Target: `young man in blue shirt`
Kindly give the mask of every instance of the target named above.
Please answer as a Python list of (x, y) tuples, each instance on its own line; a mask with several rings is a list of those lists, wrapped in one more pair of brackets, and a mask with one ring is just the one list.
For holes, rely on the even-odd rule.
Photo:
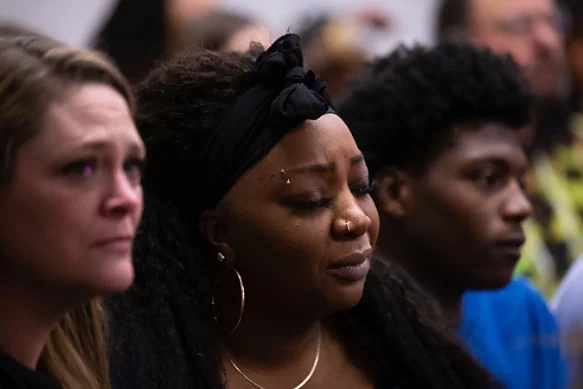
[(531, 205), (524, 192), (524, 176), (527, 160), (520, 143), (521, 130), (528, 124), (533, 100), (530, 91), (521, 78), (519, 67), (508, 57), (496, 56), (486, 49), (477, 49), (467, 45), (444, 44), (434, 48), (401, 48), (371, 64), (340, 106), (339, 113), (348, 125), (365, 156), (375, 188), (374, 197), (381, 216), (381, 231), (377, 245), (379, 255), (404, 267), (435, 299), (475, 356), (509, 389), (562, 389), (565, 385), (565, 367), (560, 351), (556, 324), (542, 296), (525, 281), (512, 279), (513, 270), (519, 258), (524, 236), (521, 224), (531, 213)]

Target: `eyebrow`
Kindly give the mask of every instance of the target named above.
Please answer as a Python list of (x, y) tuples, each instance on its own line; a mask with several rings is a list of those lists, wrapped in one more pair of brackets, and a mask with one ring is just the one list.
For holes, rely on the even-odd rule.
[[(311, 174), (326, 173), (333, 172), (336, 168), (336, 163), (331, 163), (329, 164), (314, 164), (301, 166), (291, 169), (285, 171), (289, 173), (300, 174), (313, 173)], [(364, 155), (361, 153), (351, 158), (350, 159), (350, 166), (353, 166), (363, 161), (364, 161)]]
[[(487, 164), (492, 164), (500, 168), (508, 169), (512, 169), (517, 166), (511, 161), (509, 161), (503, 157), (499, 156), (486, 156), (482, 157), (478, 157), (468, 162), (472, 165)], [(526, 161), (523, 167), (519, 167), (519, 171), (526, 170)]]
[[(97, 151), (106, 149), (110, 146), (110, 142), (106, 140), (94, 140), (92, 141), (80, 142), (76, 144), (74, 148), (81, 150), (92, 150)], [(134, 141), (130, 141), (132, 142), (128, 146), (128, 151), (137, 153), (145, 155), (146, 153), (145, 147), (139, 143)]]

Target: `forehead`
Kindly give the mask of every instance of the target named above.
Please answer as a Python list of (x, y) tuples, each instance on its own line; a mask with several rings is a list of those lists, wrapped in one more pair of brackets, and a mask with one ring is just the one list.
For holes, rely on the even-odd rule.
[(57, 152), (64, 147), (74, 144), (95, 141), (109, 141), (113, 139), (123, 140), (134, 143), (142, 144), (136, 129), (127, 103), (123, 96), (112, 88), (106, 85), (96, 84), (82, 84), (68, 87), (62, 97), (50, 104), (42, 120), (41, 129), (35, 139), (37, 144), (52, 153)]
[(554, 11), (554, 0), (471, 0), (470, 5), (471, 16), (477, 21), (484, 21), (493, 19), (497, 19), (502, 17), (507, 18), (524, 15), (545, 14)]
[(344, 160), (348, 160), (360, 153), (358, 148), (348, 128), (338, 116), (333, 114), (327, 114), (316, 120), (310, 120), (303, 123), (284, 137), (270, 152), (266, 157), (256, 165), (258, 173), (278, 172), (282, 169), (292, 169), (298, 165), (311, 164), (329, 164), (335, 162), (340, 163)]
[(454, 133), (454, 137), (450, 147), (436, 159), (454, 165), (458, 165), (483, 160), (491, 160), (502, 161), (515, 168), (522, 169), (526, 166), (526, 158), (520, 142), (519, 131), (502, 124), (487, 124), (472, 128), (465, 128), (461, 127)]

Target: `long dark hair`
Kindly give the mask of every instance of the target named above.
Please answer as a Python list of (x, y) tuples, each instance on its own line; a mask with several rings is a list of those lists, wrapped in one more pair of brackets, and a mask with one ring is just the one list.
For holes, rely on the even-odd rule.
[[(139, 105), (138, 126), (148, 149), (149, 162), (144, 183), (146, 205), (135, 251), (136, 281), (133, 290), (111, 303), (111, 329), (114, 358), (112, 365), (114, 383), (121, 388), (224, 388), (220, 340), (217, 336), (212, 312), (208, 262), (195, 222), (198, 218), (191, 205), (199, 202), (200, 192), (184, 190), (184, 179), (203, 187), (206, 183), (198, 181), (202, 167), (193, 162), (213, 129), (213, 124), (238, 97), (255, 84), (253, 54), (200, 52), (185, 54), (153, 72), (141, 87), (138, 94)], [(400, 389), (435, 388), (492, 388), (491, 376), (472, 358), (454, 338), (449, 329), (439, 325), (439, 313), (400, 268), (377, 260), (366, 283), (362, 300), (356, 308), (331, 318), (347, 343), (366, 351), (377, 363), (384, 383), (399, 385)]]

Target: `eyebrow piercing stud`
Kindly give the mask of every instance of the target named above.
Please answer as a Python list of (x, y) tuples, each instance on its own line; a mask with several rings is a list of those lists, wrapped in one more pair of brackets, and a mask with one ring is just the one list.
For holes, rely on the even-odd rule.
[(284, 169), (281, 169), (279, 173), (287, 178), (285, 183), (287, 184), (285, 185), (290, 185), (291, 183), (291, 182)]

